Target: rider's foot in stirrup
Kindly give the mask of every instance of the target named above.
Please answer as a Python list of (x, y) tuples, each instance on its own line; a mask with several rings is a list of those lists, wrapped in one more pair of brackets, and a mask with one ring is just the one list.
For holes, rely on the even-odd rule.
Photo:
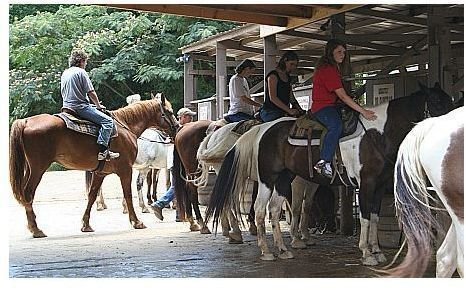
[(106, 150), (102, 152), (99, 152), (97, 158), (100, 161), (105, 160), (109, 160), (118, 158), (120, 155), (119, 153), (110, 151), (111, 150)]
[(320, 160), (314, 167), (314, 168), (316, 171), (318, 173), (328, 178), (332, 178), (333, 174), (333, 172), (331, 166), (329, 162), (325, 162), (324, 160)]

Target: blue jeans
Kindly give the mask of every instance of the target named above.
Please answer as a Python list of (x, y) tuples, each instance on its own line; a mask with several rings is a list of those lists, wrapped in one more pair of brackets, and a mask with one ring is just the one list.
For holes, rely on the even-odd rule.
[(100, 111), (94, 106), (91, 105), (81, 109), (76, 109), (78, 108), (73, 109), (79, 116), (98, 125), (100, 125), (99, 134), (97, 139), (97, 143), (104, 146), (108, 147), (109, 142), (110, 140), (114, 125), (112, 118), (104, 113)]
[(263, 121), (266, 122), (274, 121), (275, 120), (285, 116), (285, 112), (280, 110), (269, 110), (262, 108), (260, 111), (260, 116)]
[(328, 130), (326, 135), (325, 135), (320, 154), (320, 158), (327, 162), (331, 162), (335, 153), (336, 147), (339, 141), (340, 137), (342, 133), (342, 121), (340, 115), (335, 107), (326, 107), (314, 113), (314, 115)]
[(152, 204), (162, 208), (163, 208), (167, 205), (172, 201), (173, 201), (175, 194), (174, 190), (174, 186), (172, 185), (166, 192), (165, 194)]
[(243, 112), (238, 112), (238, 113), (227, 115), (224, 118), (225, 120), (230, 123), (237, 122), (245, 120), (250, 120), (255, 119), (254, 116), (248, 114)]

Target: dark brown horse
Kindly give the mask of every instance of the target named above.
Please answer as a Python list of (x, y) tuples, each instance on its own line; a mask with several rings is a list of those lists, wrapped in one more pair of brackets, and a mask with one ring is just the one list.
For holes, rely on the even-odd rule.
[[(96, 143), (96, 138), (67, 129), (63, 121), (58, 117), (46, 114), (42, 114), (24, 119), (16, 120), (12, 126), (10, 136), (10, 181), (13, 193), (18, 202), (25, 207), (28, 224), (28, 228), (35, 238), (47, 236), (38, 227), (36, 223), (36, 216), (33, 210), (33, 202), (36, 189), (44, 173), (53, 161), (57, 162), (70, 169), (93, 171), (98, 167), (97, 157), (98, 147)], [(118, 128), (118, 136), (111, 141), (110, 150), (120, 153), (120, 157), (105, 163), (103, 169), (97, 173), (94, 173), (88, 199), (88, 203), (82, 219), (83, 225), (80, 231), (87, 232), (93, 231), (89, 223), (91, 207), (95, 201), (97, 192), (107, 174), (116, 173), (120, 178), (124, 196), (129, 209), (129, 219), (133, 227), (137, 229), (145, 228), (144, 224), (137, 219), (133, 206), (131, 188), (132, 168), (137, 152), (137, 138), (148, 127), (155, 126), (171, 135), (175, 132), (177, 124), (170, 103), (163, 98), (161, 101), (156, 100), (142, 101), (121, 109), (111, 112)]]
[[(204, 222), (199, 209), (198, 194), (197, 188), (190, 180), (194, 179), (198, 172), (198, 162), (196, 156), (199, 146), (202, 141), (206, 136), (206, 132), (212, 121), (206, 120), (197, 121), (185, 124), (183, 126), (176, 135), (174, 141), (174, 149), (173, 172), (172, 172), (176, 198), (177, 202), (177, 208), (181, 215), (185, 215), (190, 224), (191, 231), (195, 231), (199, 230), (204, 234), (210, 234), (210, 231)], [(193, 219), (192, 210), (194, 210), (198, 226)]]

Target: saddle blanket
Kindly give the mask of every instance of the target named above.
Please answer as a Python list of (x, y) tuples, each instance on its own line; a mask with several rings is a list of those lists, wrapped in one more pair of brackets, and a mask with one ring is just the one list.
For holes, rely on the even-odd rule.
[[(100, 127), (94, 123), (84, 119), (80, 119), (75, 116), (65, 112), (61, 112), (53, 115), (62, 119), (65, 123), (67, 128), (74, 131), (92, 136), (98, 137)], [(114, 126), (112, 133), (111, 138), (118, 137), (118, 132), (116, 126)]]

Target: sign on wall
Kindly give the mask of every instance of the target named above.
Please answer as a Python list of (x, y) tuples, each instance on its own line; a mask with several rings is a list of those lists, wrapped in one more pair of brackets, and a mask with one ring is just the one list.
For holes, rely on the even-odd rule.
[(386, 103), (395, 98), (394, 94), (395, 90), (393, 83), (388, 84), (377, 84), (373, 85), (373, 87), (374, 105), (378, 105), (384, 103)]
[(202, 103), (198, 103), (198, 120), (211, 120), (211, 102), (204, 102)]
[(309, 108), (309, 102), (310, 96), (295, 96), (296, 99), (302, 109), (307, 111)]

